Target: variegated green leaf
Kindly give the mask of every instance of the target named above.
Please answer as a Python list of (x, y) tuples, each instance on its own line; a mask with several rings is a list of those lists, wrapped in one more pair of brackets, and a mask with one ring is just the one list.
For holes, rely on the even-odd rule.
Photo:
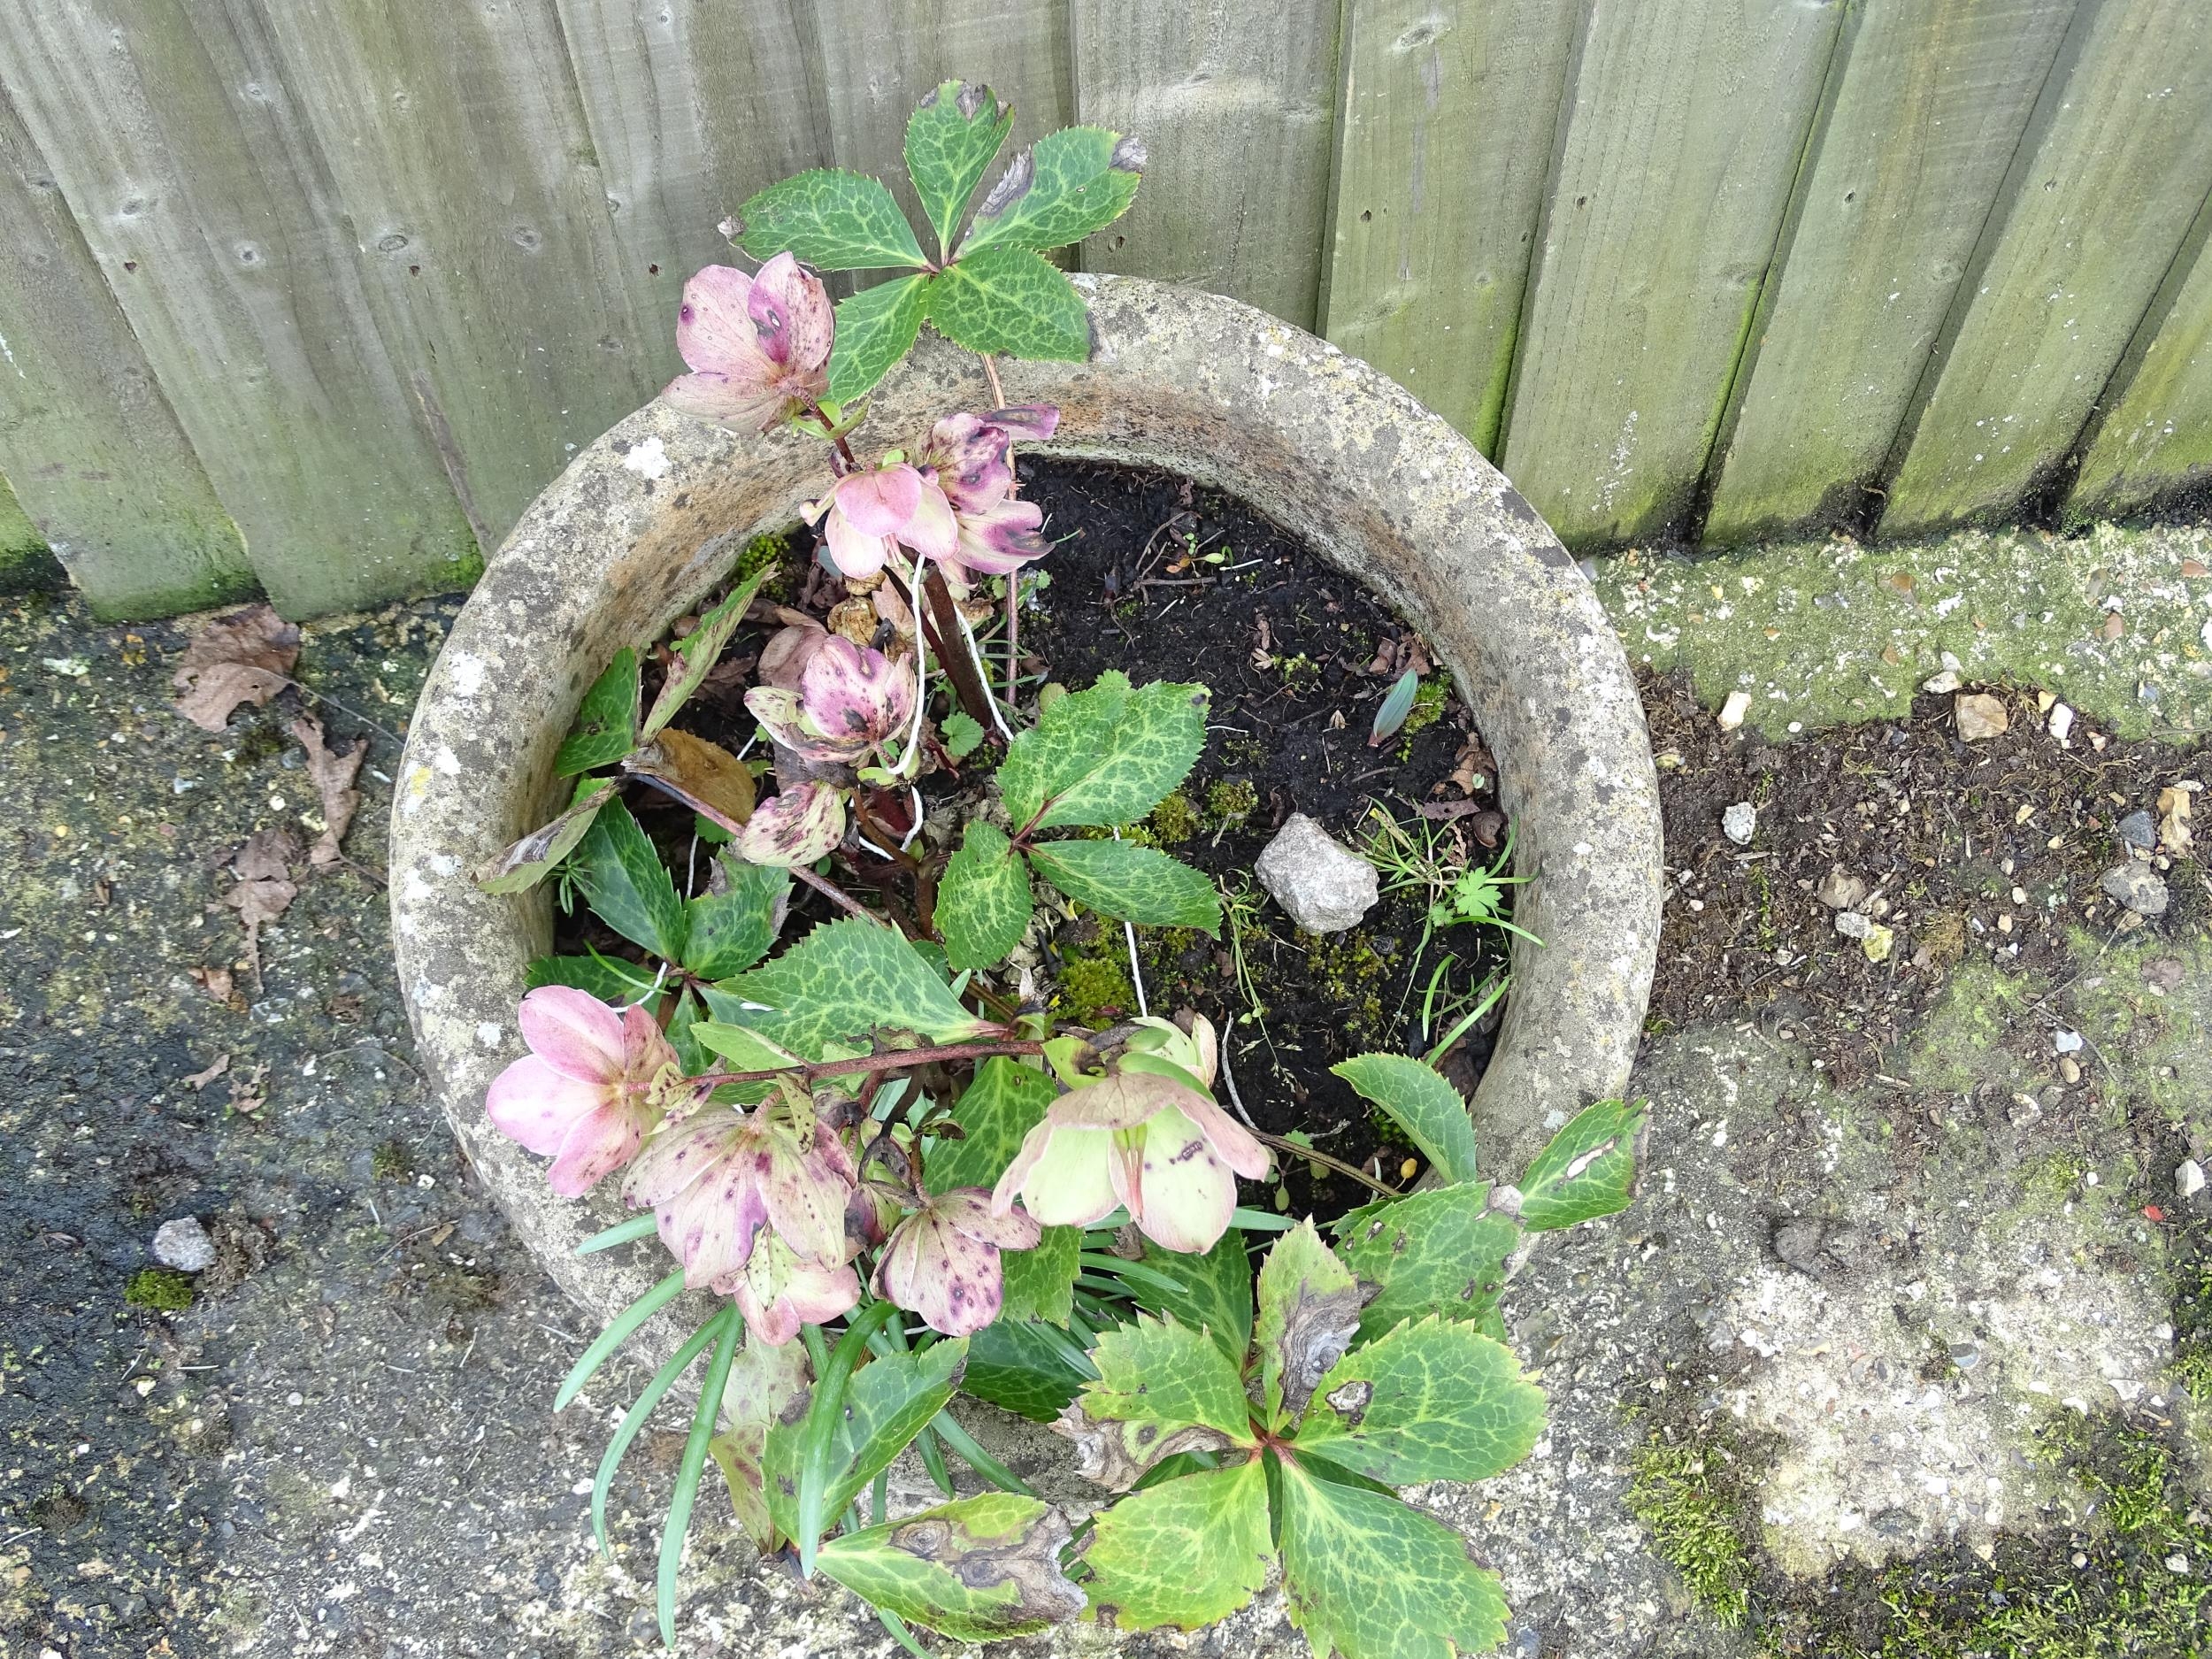
[(576, 849), (573, 865), (577, 884), (596, 915), (614, 930), (666, 961), (681, 961), (687, 941), (688, 916), (657, 850), (622, 801), (611, 798), (599, 811)]
[(1422, 1154), (1448, 1180), (1463, 1183), (1476, 1180), (1476, 1140), (1467, 1104), (1449, 1081), (1421, 1061), (1397, 1054), (1374, 1053), (1356, 1056), (1333, 1066), (1332, 1071), (1398, 1123)]
[(694, 631), (673, 645), (679, 661), (667, 678), (639, 733), (641, 741), (649, 740), (663, 729), (705, 680), (764, 582), (777, 568), (772, 560), (762, 565), (723, 601), (703, 615)]
[[(959, 1385), (966, 1357), (967, 1340), (941, 1340), (925, 1350), (879, 1356), (852, 1374), (843, 1412), (833, 1431), (823, 1514), (838, 1517), (881, 1469), (885, 1469), (944, 1407)], [(763, 1457), (767, 1508), (777, 1527), (787, 1536), (796, 1536), (798, 1478), (803, 1455), (804, 1400), (786, 1409), (768, 1429)]]
[(1327, 1249), (1309, 1218), (1281, 1236), (1271, 1248), (1258, 1274), (1255, 1336), (1261, 1368), (1263, 1402), (1271, 1425), (1278, 1427), (1298, 1417), (1316, 1386), (1347, 1349), (1359, 1325), (1363, 1295), (1348, 1267)]
[(971, 1338), (970, 1361), (963, 1386), (966, 1393), (1038, 1422), (1052, 1423), (1076, 1397), (1087, 1379), (1070, 1363), (1061, 1345), (1041, 1334), (1031, 1324), (1006, 1319), (1004, 1316)]
[(1087, 307), (1065, 275), (1038, 253), (1004, 245), (964, 256), (928, 284), (928, 317), (946, 336), (972, 350), (1034, 359), (1082, 362), (1089, 357), (1091, 343)]
[(1187, 777), (1202, 748), (1209, 695), (1203, 685), (1155, 682), (1135, 689), (1120, 672), (1109, 670), (1089, 689), (1066, 694), (1045, 708), (1037, 725), (1018, 734), (997, 775), (1002, 795), (1017, 826), (1035, 829), (1075, 826), (1105, 826), (1134, 822), (1148, 813)]
[(689, 918), (684, 964), (694, 974), (703, 979), (718, 980), (741, 973), (760, 960), (772, 946), (787, 901), (791, 880), (787, 871), (726, 856), (719, 861), (710, 891), (687, 901)]
[(1131, 1285), (1136, 1304), (1154, 1313), (1171, 1315), (1184, 1325), (1205, 1331), (1233, 1363), (1241, 1369), (1251, 1345), (1254, 1310), (1252, 1270), (1242, 1232), (1233, 1225), (1207, 1253), (1192, 1255), (1167, 1251), (1148, 1239), (1142, 1240), (1142, 1263), (1173, 1280), (1179, 1288), (1172, 1290), (1151, 1279)]
[(938, 240), (941, 257), (947, 257), (972, 193), (1012, 128), (1013, 111), (996, 98), (990, 88), (948, 80), (927, 94), (907, 122), (903, 156), (910, 184)]
[(814, 169), (787, 178), (749, 198), (735, 214), (734, 240), (746, 253), (761, 261), (786, 250), (822, 272), (925, 265), (928, 263), (889, 189), (875, 178), (841, 169)]
[(828, 1540), (817, 1559), (823, 1571), (872, 1606), (964, 1642), (982, 1642), (1036, 1632), (1082, 1612), (1086, 1596), (1061, 1572), (1058, 1557), (1070, 1535), (1060, 1512), (1033, 1497), (994, 1492), (941, 1505), (902, 1520)]
[(1256, 1457), (1235, 1464), (1168, 1480), (1132, 1494), (1096, 1516), (1094, 1534), (1081, 1557), (1094, 1575), (1089, 1585), (1094, 1609), (1118, 1629), (1140, 1629), (1170, 1625), (1187, 1631), (1219, 1620), (1246, 1606), (1264, 1583), (1276, 1553), (1271, 1541), (1266, 1481), (1262, 1463)]
[(956, 970), (986, 969), (998, 965), (1021, 941), (1034, 910), (1027, 868), (1002, 830), (978, 818), (967, 823), (962, 845), (949, 862), (938, 887), (934, 920), (943, 935), (949, 961)]
[(605, 1002), (619, 1005), (637, 1001), (654, 988), (656, 974), (638, 964), (604, 956), (547, 956), (534, 959), (526, 969), (526, 987), (534, 988), (546, 985), (561, 985), (580, 989)]
[(964, 261), (982, 250), (1002, 246), (1044, 250), (1069, 244), (1101, 228), (1126, 211), (1136, 192), (1146, 159), (1143, 146), (1134, 140), (1096, 127), (1078, 127), (1055, 131), (1019, 155), (985, 197), (960, 250)]
[(987, 1022), (966, 1010), (909, 941), (894, 928), (855, 918), (821, 924), (776, 959), (721, 985), (710, 1007), (812, 1060), (824, 1057), (829, 1044), (884, 1030), (912, 1031), (936, 1043), (972, 1039), (987, 1028)]
[(1344, 1356), (1325, 1377), (1296, 1430), (1295, 1448), (1389, 1485), (1406, 1486), (1442, 1479), (1465, 1481), (1486, 1479), (1525, 1459), (1543, 1431), (1545, 1403), (1541, 1391), (1525, 1380), (1510, 1349), (1471, 1326), (1434, 1317), (1406, 1325)]
[(1648, 1119), (1647, 1103), (1608, 1100), (1587, 1108), (1564, 1126), (1525, 1172), (1521, 1185), (1521, 1224), (1532, 1233), (1561, 1228), (1624, 1210), (1631, 1200), (1638, 1156)]
[(1363, 1312), (1359, 1330), (1361, 1340), (1372, 1340), (1405, 1321), (1434, 1312), (1481, 1327), (1493, 1317), (1506, 1279), (1505, 1263), (1522, 1239), (1513, 1218), (1487, 1208), (1488, 1184), (1476, 1183), (1437, 1188), (1368, 1208), (1338, 1225), (1338, 1252), (1358, 1278), (1379, 1287)]
[(624, 646), (586, 693), (573, 726), (556, 755), (556, 773), (563, 777), (574, 776), (620, 760), (635, 745), (641, 691), (638, 659), (634, 649)]
[(834, 340), (827, 373), (829, 395), (839, 403), (850, 403), (873, 388), (913, 347), (926, 308), (926, 291), (932, 279), (918, 274), (893, 279), (858, 292), (840, 302), (836, 307)]
[(1194, 928), (1217, 937), (1220, 923), (1219, 898), (1211, 879), (1168, 854), (1130, 843), (1110, 841), (1061, 841), (1033, 846), (1029, 853), (1036, 871), (1067, 896), (1110, 918), (1144, 925)]
[(1214, 1429), (1236, 1444), (1253, 1443), (1249, 1407), (1238, 1369), (1204, 1333), (1173, 1321), (1141, 1315), (1133, 1323), (1102, 1333), (1090, 1357), (1101, 1375), (1083, 1390), (1083, 1406), (1092, 1419), (1152, 1425), (1165, 1433), (1194, 1424)]
[[(956, 1187), (993, 1187), (1059, 1090), (1047, 1074), (1003, 1056), (985, 1061), (953, 1110), (950, 1121), (962, 1131), (962, 1138), (940, 1140), (928, 1155), (925, 1173), (929, 1189), (939, 1193)], [(1033, 1249), (1002, 1252), (1003, 1296), (1000, 1318), (1006, 1325), (1040, 1318), (1064, 1327), (1071, 1311), (1081, 1239), (1079, 1228), (1047, 1226)]]

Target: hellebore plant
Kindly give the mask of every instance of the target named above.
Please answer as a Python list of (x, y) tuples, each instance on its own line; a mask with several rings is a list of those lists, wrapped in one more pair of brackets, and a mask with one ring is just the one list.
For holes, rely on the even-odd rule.
[[(1143, 159), (1133, 140), (1087, 127), (1042, 139), (967, 211), (1012, 121), (989, 91), (948, 82), (909, 123), (906, 160), (936, 251), (924, 250), (883, 186), (843, 172), (809, 173), (753, 197), (729, 228), (759, 272), (710, 266), (686, 286), (669, 403), (701, 418), (822, 444), (822, 488), (805, 511), (819, 568), (792, 608), (764, 598), (774, 566), (758, 568), (662, 649), (624, 649), (589, 689), (554, 770), (573, 784), (563, 810), (478, 872), (488, 888), (518, 893), (549, 877), (641, 955), (541, 957), (517, 1018), (527, 1050), (490, 1085), (486, 1110), (573, 1198), (615, 1175), (634, 1216), (580, 1248), (622, 1248), (655, 1236), (675, 1264), (582, 1355), (556, 1398), (565, 1407), (625, 1342), (680, 1303), (695, 1323), (622, 1417), (593, 1486), (600, 1542), (611, 1478), (652, 1412), (688, 1369), (706, 1365), (660, 1544), (659, 1617), (672, 1643), (681, 1548), (710, 1457), (750, 1535), (861, 1594), (910, 1650), (910, 1620), (964, 1641), (1031, 1633), (1088, 1609), (1119, 1624), (1192, 1627), (1231, 1614), (1276, 1573), (1319, 1659), (1481, 1650), (1502, 1637), (1503, 1598), (1455, 1533), (1395, 1499), (1394, 1486), (1488, 1476), (1527, 1454), (1543, 1407), (1508, 1348), (1497, 1300), (1533, 1234), (1625, 1206), (1645, 1115), (1617, 1102), (1584, 1111), (1512, 1188), (1478, 1177), (1466, 1106), (1442, 1075), (1406, 1055), (1369, 1054), (1335, 1069), (1422, 1151), (1434, 1185), (1340, 1217), (1333, 1240), (1238, 1198), (1275, 1171), (1270, 1147), (1317, 1158), (1223, 1107), (1220, 1040), (1191, 1010), (1095, 1029), (1056, 1020), (1033, 994), (1038, 910), (1121, 925), (1220, 933), (1217, 891), (1199, 871), (1123, 836), (1184, 781), (1206, 743), (1207, 688), (1103, 673), (1091, 687), (1041, 697), (1002, 713), (971, 628), (1004, 591), (1011, 628), (1025, 567), (1050, 551), (1041, 510), (1018, 495), (1015, 447), (1051, 438), (1058, 411), (1038, 404), (946, 413), (918, 448), (856, 454), (867, 391), (928, 322), (979, 352), (1081, 357), (1090, 338), (1080, 297), (1040, 252), (1084, 236), (1128, 207)], [(959, 1391), (1055, 1426), (1114, 1502), (1081, 1536), (989, 1455), (946, 1409)], [(758, 729), (738, 753), (673, 723), (706, 684), (733, 689), (723, 651), (748, 622), (763, 629), (741, 704)], [(948, 1502), (893, 1520), (885, 1471), (910, 1444)], [(673, 845), (633, 815), (633, 785), (690, 808)], [(832, 308), (816, 271), (883, 268), (907, 273)], [(948, 1450), (984, 1480), (980, 1495), (958, 1496)], [(1256, 1279), (1247, 1237), (1284, 1229)]]

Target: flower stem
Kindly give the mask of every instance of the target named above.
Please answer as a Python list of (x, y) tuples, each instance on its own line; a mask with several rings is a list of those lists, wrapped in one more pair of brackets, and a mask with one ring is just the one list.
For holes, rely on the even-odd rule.
[(1356, 1167), (1307, 1145), (1255, 1128), (1250, 1131), (1263, 1143), (1288, 1156), (1319, 1164), (1363, 1185), (1380, 1194), (1390, 1197), (1403, 1196), (1401, 1190), (1380, 1182)]
[(756, 1071), (705, 1073), (689, 1081), (714, 1086), (765, 1080), (799, 1071), (807, 1078), (887, 1071), (926, 1064), (987, 1058), (996, 1056), (1042, 1054), (1043, 1042), (1032, 1039), (1005, 1039), (995, 1041), (940, 1045), (850, 1058), (803, 1064), (794, 1066)]
[(882, 918), (868, 910), (841, 888), (806, 866), (795, 865), (790, 867), (792, 874), (805, 884), (814, 888), (852, 915), (873, 922), (882, 922)]

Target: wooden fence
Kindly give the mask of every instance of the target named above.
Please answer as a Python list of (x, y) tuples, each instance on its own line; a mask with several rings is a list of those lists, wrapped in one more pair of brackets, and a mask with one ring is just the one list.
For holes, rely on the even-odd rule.
[(722, 254), (715, 223), (754, 188), (813, 164), (893, 172), (905, 112), (941, 77), (988, 81), (1019, 104), (1017, 142), (1075, 119), (1140, 133), (1152, 161), (1137, 207), (1079, 257), (1239, 296), (1375, 362), (1471, 434), (1577, 547), (1675, 538), (1727, 541), (1828, 524), (1899, 536), (2024, 509), (2077, 518), (2160, 507), (2212, 472), (2212, 21), (2201, 0), (7, 0), (0, 26), (0, 567), (44, 541), (105, 612), (143, 616), (262, 589), (294, 615), (460, 584), (564, 459), (668, 379), (680, 281)]

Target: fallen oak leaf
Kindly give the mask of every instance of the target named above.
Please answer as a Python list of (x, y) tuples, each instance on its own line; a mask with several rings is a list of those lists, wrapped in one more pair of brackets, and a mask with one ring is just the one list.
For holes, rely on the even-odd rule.
[(204, 1071), (187, 1076), (181, 1080), (196, 1091), (203, 1091), (228, 1070), (231, 1063), (231, 1056), (226, 1053), (221, 1055)]
[(196, 966), (189, 970), (189, 975), (202, 988), (211, 999), (221, 1003), (227, 1003), (232, 996), (234, 986), (233, 971), (227, 967), (213, 968)]
[(325, 828), (308, 855), (315, 868), (328, 868), (342, 862), (341, 842), (362, 799), (355, 783), (366, 755), (366, 743), (360, 741), (345, 756), (335, 755), (326, 747), (323, 725), (311, 716), (303, 716), (292, 722), (289, 730), (305, 751), (308, 772), (320, 799)]
[(219, 864), (227, 864), (241, 882), (270, 880), (286, 882), (301, 851), (296, 838), (288, 830), (280, 826), (257, 830)]
[(299, 632), (265, 603), (211, 619), (191, 638), (173, 674), (173, 685), (180, 693), (173, 704), (186, 718), (211, 732), (223, 732), (232, 711), (242, 702), (262, 706), (288, 684), (299, 650)]

